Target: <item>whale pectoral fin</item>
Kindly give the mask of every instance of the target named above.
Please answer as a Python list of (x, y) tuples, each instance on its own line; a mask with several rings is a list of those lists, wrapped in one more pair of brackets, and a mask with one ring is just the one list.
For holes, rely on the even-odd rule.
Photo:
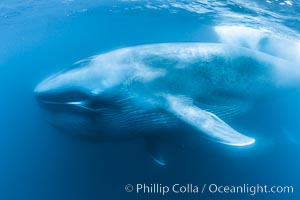
[(225, 144), (233, 146), (244, 146), (252, 144), (255, 142), (255, 139), (251, 138), (240, 133), (235, 130), (214, 114), (210, 112), (203, 110), (192, 103), (189, 99), (181, 96), (177, 97), (178, 96), (165, 95), (165, 98), (168, 105), (167, 106), (169, 111), (183, 121), (200, 131), (211, 137), (214, 141)]
[(156, 163), (162, 166), (165, 166), (167, 163), (166, 159), (166, 155), (164, 153), (164, 145), (162, 141), (159, 138), (153, 137), (149, 138), (147, 138), (145, 139), (145, 143), (146, 147), (152, 158), (155, 162)]
[(226, 104), (220, 105), (205, 103), (200, 103), (196, 101), (194, 103), (195, 106), (199, 107), (204, 110), (208, 112), (214, 113), (216, 115), (220, 118), (226, 120), (231, 120), (237, 117), (241, 114), (247, 111), (249, 107), (249, 104), (245, 103), (244, 105), (234, 104)]

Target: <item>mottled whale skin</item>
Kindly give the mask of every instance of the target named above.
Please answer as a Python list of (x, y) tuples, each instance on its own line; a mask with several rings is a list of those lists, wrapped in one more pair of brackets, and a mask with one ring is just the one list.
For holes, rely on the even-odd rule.
[(205, 43), (164, 43), (138, 46), (120, 49), (99, 55), (77, 62), (70, 68), (54, 75), (41, 82), (35, 89), (35, 93), (39, 102), (50, 114), (52, 124), (66, 131), (102, 140), (112, 140), (145, 137), (160, 133), (169, 132), (177, 128), (185, 126), (187, 136), (190, 132), (205, 136), (216, 142), (234, 146), (246, 146), (254, 143), (256, 139), (249, 137), (251, 131), (243, 133), (226, 123), (226, 118), (239, 114), (251, 108), (254, 103), (261, 99), (270, 99), (275, 91), (282, 90), (299, 85), (300, 75), (296, 65), (270, 55), (244, 48), (229, 45)]

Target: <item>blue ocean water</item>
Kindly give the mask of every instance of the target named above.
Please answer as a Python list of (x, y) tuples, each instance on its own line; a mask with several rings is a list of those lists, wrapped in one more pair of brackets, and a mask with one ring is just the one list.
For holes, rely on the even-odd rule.
[[(257, 141), (252, 147), (236, 148), (220, 145), (204, 139), (200, 140), (198, 148), (174, 149), (169, 153), (170, 163), (163, 168), (152, 161), (142, 142), (132, 141), (113, 143), (102, 143), (84, 140), (62, 133), (50, 125), (45, 119), (34, 97), (33, 90), (38, 83), (48, 76), (69, 66), (76, 61), (97, 54), (124, 47), (143, 44), (175, 42), (208, 42), (229, 43), (267, 53), (287, 60), (299, 66), (300, 40), (300, 2), (296, 0), (268, 0), (264, 1), (226, 0), (214, 1), (210, 0), (196, 1), (123, 1), (69, 0), (37, 1), (1, 0), (0, 5), (0, 86), (1, 90), (0, 107), (0, 199), (31, 199), (90, 199), (213, 199), (299, 199), (300, 177), (299, 171), (300, 157), (299, 93), (293, 93), (275, 100), (273, 105), (261, 105), (255, 110), (236, 120), (235, 125), (245, 132), (252, 131)], [(294, 187), (294, 194), (259, 194), (252, 196), (248, 194), (214, 194), (207, 192), (203, 194), (145, 194), (127, 193), (124, 189), (125, 185), (138, 183), (171, 185), (175, 183), (201, 185), (205, 184), (238, 185), (246, 184), (253, 185), (283, 186), (288, 185)]]

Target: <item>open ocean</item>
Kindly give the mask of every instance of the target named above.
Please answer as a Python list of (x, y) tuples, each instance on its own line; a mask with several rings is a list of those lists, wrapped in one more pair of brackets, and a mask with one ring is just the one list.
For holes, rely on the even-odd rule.
[[(246, 147), (235, 147), (219, 144), (203, 138), (199, 139), (197, 147), (177, 148), (170, 145), (168, 152), (170, 162), (165, 167), (154, 163), (140, 139), (121, 142), (100, 142), (71, 136), (62, 132), (54, 127), (45, 119), (44, 114), (37, 102), (33, 90), (42, 80), (84, 58), (117, 49), (131, 46), (156, 43), (195, 42), (212, 43), (224, 43), (247, 48), (274, 56), (292, 63), (300, 68), (300, 0), (199, 0), (195, 1), (163, 0), (150, 1), (134, 0), (50, 0), (0, 0), (0, 179), (0, 200), (84, 200), (179, 199), (221, 199), (260, 199), (285, 200), (300, 199), (300, 89), (285, 96), (280, 95), (269, 104), (258, 105), (256, 109), (234, 120), (232, 124), (256, 139), (256, 143)], [(261, 193), (254, 194), (250, 191), (241, 194), (209, 192), (208, 187), (213, 184), (221, 186), (281, 186), (293, 186), (293, 192)], [(170, 192), (164, 195), (153, 192), (136, 192), (137, 184), (167, 186), (171, 188), (174, 184), (199, 186), (199, 193), (178, 193)], [(135, 191), (127, 192), (124, 187), (131, 183)], [(201, 193), (204, 184), (207, 188), (206, 192)]]

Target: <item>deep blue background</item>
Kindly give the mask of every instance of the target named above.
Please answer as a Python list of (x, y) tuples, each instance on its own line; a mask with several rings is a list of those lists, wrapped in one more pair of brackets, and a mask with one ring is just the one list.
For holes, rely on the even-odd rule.
[[(19, 199), (27, 200), (44, 199), (135, 199), (137, 195), (125, 193), (124, 186), (128, 183), (145, 183), (180, 184), (193, 183), (197, 185), (215, 183), (226, 185), (241, 184), (293, 185), (295, 194), (290, 195), (274, 195), (258, 194), (255, 199), (299, 199), (300, 177), (299, 171), (300, 165), (299, 145), (291, 143), (282, 136), (275, 127), (272, 133), (262, 136), (263, 140), (250, 148), (231, 148), (204, 140), (199, 142), (199, 148), (182, 150), (174, 148), (169, 166), (161, 167), (151, 161), (141, 141), (132, 141), (121, 143), (99, 143), (77, 139), (59, 132), (46, 122), (33, 96), (33, 89), (41, 80), (83, 58), (96, 54), (123, 47), (141, 44), (164, 42), (216, 42), (217, 38), (212, 28), (217, 22), (212, 14), (202, 15), (182, 10), (173, 13), (167, 10), (143, 9), (130, 9), (135, 4), (98, 1), (39, 1), (2, 1), (0, 5), (0, 92), (0, 200)], [(186, 195), (177, 196), (139, 195), (139, 199), (250, 199), (249, 195)], [(274, 126), (258, 118), (254, 125), (249, 122), (249, 127), (258, 124), (261, 130)], [(281, 23), (298, 32), (297, 22), (290, 19)], [(282, 10), (293, 15), (300, 8), (295, 5)], [(240, 121), (248, 122), (247, 117)], [(275, 111), (269, 115), (276, 115)]]

